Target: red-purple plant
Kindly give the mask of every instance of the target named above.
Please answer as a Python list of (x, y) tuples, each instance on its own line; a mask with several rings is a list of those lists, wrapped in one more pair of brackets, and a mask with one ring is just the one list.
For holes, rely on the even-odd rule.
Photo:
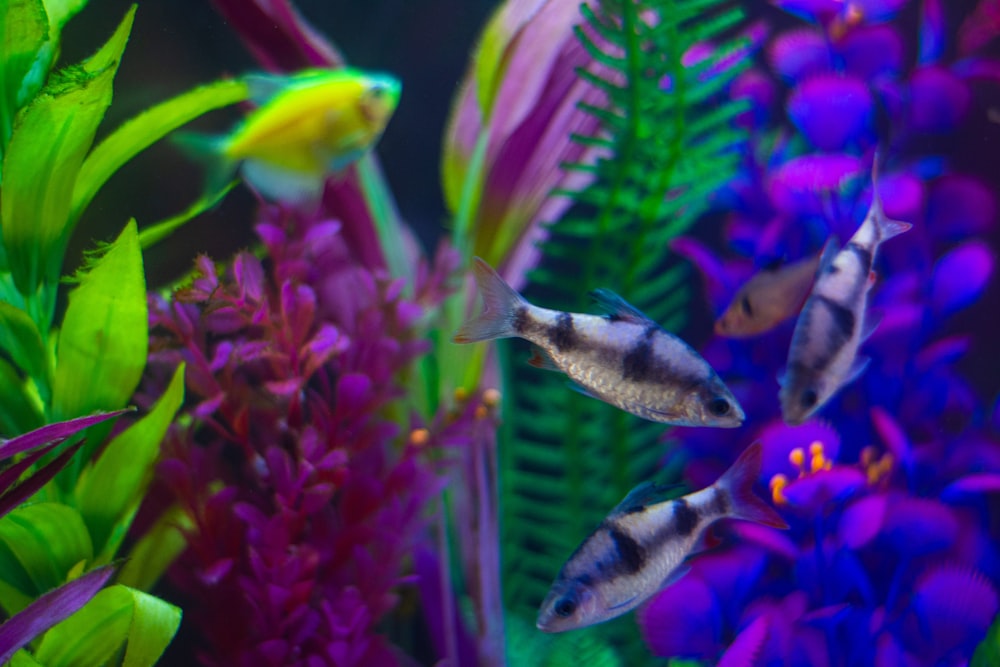
[(394, 663), (392, 651), (374, 626), (395, 606), (406, 559), (424, 526), (420, 512), (441, 487), (425, 443), (432, 435), (424, 429), (409, 437), (397, 424), (409, 418), (399, 379), (426, 347), (413, 331), (424, 306), (442, 299), (443, 276), (454, 266), (449, 253), (440, 254), (434, 270), (422, 269), (411, 299), (401, 297), (403, 284), (356, 261), (334, 221), (307, 219), (269, 208), (257, 229), (269, 260), (266, 266), (249, 253), (239, 254), (220, 277), (212, 261), (199, 257), (195, 280), (169, 301), (158, 297), (152, 303), (153, 365), (168, 368), (185, 361), (191, 404), (170, 437), (160, 469), (162, 485), (190, 519), (189, 547), (169, 574), (188, 599), (187, 609), (205, 644), (198, 647), (202, 663), (221, 665), (296, 664), (373, 665)]

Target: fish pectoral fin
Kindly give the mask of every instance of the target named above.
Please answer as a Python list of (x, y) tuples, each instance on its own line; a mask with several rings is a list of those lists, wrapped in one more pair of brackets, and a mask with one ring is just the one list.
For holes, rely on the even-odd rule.
[(541, 369), (561, 372), (561, 370), (549, 354), (541, 348), (536, 346), (532, 348), (533, 355), (528, 359), (527, 363), (532, 366)]
[(867, 357), (858, 357), (855, 360), (850, 369), (842, 386), (849, 384), (859, 378), (866, 370), (871, 360)]
[(634, 487), (616, 507), (610, 513), (610, 517), (640, 511), (651, 505), (657, 504), (676, 496), (676, 491), (684, 486), (679, 484), (658, 484), (648, 480)]
[(661, 586), (661, 589), (671, 586), (681, 579), (691, 571), (691, 567), (687, 563), (683, 563), (670, 572), (664, 580)]
[(879, 312), (873, 312), (869, 311), (865, 316), (860, 339), (862, 343), (869, 338), (870, 338), (881, 322), (883, 318), (883, 313)]
[(635, 601), (638, 596), (634, 595), (621, 602), (615, 604), (607, 608), (610, 611), (617, 610), (630, 604)]
[(252, 73), (244, 76), (243, 79), (247, 86), (249, 94), (249, 98), (256, 106), (262, 106), (272, 99), (276, 95), (284, 90), (286, 90), (290, 82), (290, 77), (286, 75), (271, 74), (265, 73)]
[(592, 299), (614, 319), (643, 324), (652, 323), (651, 319), (639, 310), (630, 304), (617, 294), (609, 289), (600, 288), (594, 290), (589, 293)]
[(604, 401), (606, 400), (599, 395), (590, 390), (585, 387), (574, 382), (569, 382), (568, 384), (569, 388), (585, 396), (599, 400)]

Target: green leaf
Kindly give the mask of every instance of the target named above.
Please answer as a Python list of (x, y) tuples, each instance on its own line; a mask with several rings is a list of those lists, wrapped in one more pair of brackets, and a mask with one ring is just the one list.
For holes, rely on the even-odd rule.
[(23, 649), (14, 654), (9, 663), (9, 667), (45, 667), (41, 663), (37, 662), (27, 651)]
[(194, 218), (216, 206), (240, 181), (232, 181), (222, 189), (216, 192), (209, 191), (205, 193), (193, 204), (186, 210), (177, 215), (144, 228), (139, 233), (141, 249), (145, 250), (171, 235), (177, 229)]
[(128, 13), (116, 32), (100, 51), (80, 66), (64, 70), (26, 107), (19, 112), (4, 161), (4, 178), (0, 211), (4, 244), (15, 283), (22, 294), (31, 295), (43, 280), (55, 282), (60, 272), (66, 243), (72, 230), (69, 214), (77, 174), (112, 97), (112, 85), (118, 62), (132, 24), (134, 8)]
[(131, 220), (119, 237), (82, 277), (79, 284), (69, 295), (69, 302), (58, 341), (57, 358), (53, 389), (52, 415), (54, 420), (68, 419), (98, 410), (112, 410), (122, 407), (135, 390), (145, 365), (148, 343), (146, 295), (142, 260), (135, 221)]
[(124, 124), (100, 143), (85, 160), (81, 168), (73, 195), (71, 219), (77, 220), (89, 203), (104, 184), (117, 170), (134, 156), (172, 131), (209, 111), (244, 101), (249, 97), (248, 87), (243, 80), (229, 80), (197, 88), (153, 107)]
[(48, 21), (48, 39), (39, 48), (33, 63), (21, 82), (17, 95), (17, 106), (21, 107), (33, 98), (44, 85), (48, 77), (53, 64), (59, 53), (62, 29), (66, 22), (86, 5), (87, 0), (45, 0), (43, 4)]
[(46, 350), (40, 334), (34, 321), (23, 311), (5, 302), (0, 301), (0, 348), (8, 353), (10, 358), (38, 382), (39, 388), (43, 390), (42, 397), (43, 402), (47, 403), (49, 398), (48, 393), (51, 382), (51, 371)]
[[(735, 172), (732, 156), (745, 137), (730, 121), (740, 108), (721, 93), (740, 69), (719, 66), (719, 59), (733, 51), (732, 28), (743, 16), (733, 0), (637, 0), (581, 4), (586, 27), (576, 32), (582, 46), (601, 66), (580, 77), (607, 97), (579, 108), (602, 125), (588, 137), (573, 136), (577, 144), (602, 146), (610, 154), (594, 163), (565, 166), (595, 177), (582, 191), (566, 193), (579, 205), (571, 209), (571, 218), (554, 222), (542, 247), (542, 268), (531, 273), (531, 288), (546, 298), (542, 305), (578, 312), (588, 309), (587, 290), (607, 285), (668, 329), (682, 325), (691, 290), (670, 254), (670, 241), (696, 223), (714, 191)], [(652, 476), (667, 450), (664, 425), (650, 424), (596, 400), (567, 391), (563, 376), (538, 372), (510, 362), (501, 345), (506, 409), (500, 440), (501, 552), (505, 605), (514, 614), (533, 615), (565, 559), (635, 484)], [(630, 620), (623, 625), (606, 624), (593, 631), (617, 648), (624, 664), (648, 664), (648, 652)], [(685, 67), (682, 56), (701, 39), (717, 46), (713, 56), (694, 67)], [(559, 507), (559, 522), (553, 525), (553, 507)]]
[(34, 657), (48, 667), (71, 667), (104, 664), (113, 659), (125, 644), (124, 667), (145, 667), (155, 664), (177, 631), (181, 618), (180, 609), (158, 598), (122, 585), (115, 585), (101, 591), (78, 612), (45, 634)]
[(131, 551), (118, 577), (119, 583), (142, 590), (150, 590), (171, 564), (188, 547), (183, 531), (194, 530), (194, 524), (178, 505), (174, 505), (164, 512), (152, 527), (140, 538)]
[[(89, 534), (79, 513), (73, 508), (63, 504), (46, 502), (17, 507), (0, 520), (0, 539), (29, 578), (33, 590), (24, 592), (39, 595), (64, 583), (73, 567), (92, 558), (93, 550)], [(0, 573), (5, 579), (7, 573)]]
[(0, 8), (0, 34), (2, 38), (3, 56), (0, 60), (0, 155), (2, 155), (10, 139), (15, 115), (20, 105), (18, 99), (23, 80), (31, 69), (39, 50), (48, 38), (48, 20), (43, 3), (39, 0), (8, 0)]
[(167, 389), (149, 413), (111, 441), (97, 460), (81, 476), (76, 488), (77, 506), (88, 528), (101, 564), (108, 562), (113, 558), (145, 493), (160, 451), (160, 444), (184, 396), (184, 364), (177, 368)]
[(970, 663), (971, 667), (995, 667), (1000, 664), (1000, 615), (996, 615), (985, 637), (975, 650), (972, 656)]
[(26, 381), (19, 376), (18, 371), (5, 360), (0, 357), (0, 434), (8, 438), (25, 433), (44, 424), (44, 415), (42, 414), (40, 401), (34, 400)]

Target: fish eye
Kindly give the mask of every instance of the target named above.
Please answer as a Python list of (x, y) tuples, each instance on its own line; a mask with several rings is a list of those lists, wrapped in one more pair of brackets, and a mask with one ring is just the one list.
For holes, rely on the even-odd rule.
[(554, 611), (557, 616), (564, 618), (571, 616), (577, 610), (577, 602), (572, 598), (567, 596), (559, 600), (554, 607)]
[(731, 409), (731, 404), (724, 398), (718, 397), (711, 400), (708, 405), (709, 412), (715, 416), (724, 416), (729, 413)]
[(810, 408), (816, 405), (818, 398), (817, 392), (814, 389), (810, 388), (803, 391), (800, 401), (803, 408)]
[(747, 316), (753, 317), (753, 311), (750, 304), (748, 296), (744, 295), (740, 303), (742, 309)]
[(372, 97), (376, 99), (381, 97), (387, 93), (387, 88), (385, 84), (379, 83), (375, 83), (371, 85), (367, 93)]

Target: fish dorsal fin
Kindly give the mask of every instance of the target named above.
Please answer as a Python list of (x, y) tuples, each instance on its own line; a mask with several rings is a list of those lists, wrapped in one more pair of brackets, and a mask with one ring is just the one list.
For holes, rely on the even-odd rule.
[(617, 294), (609, 289), (600, 288), (591, 291), (590, 295), (598, 305), (608, 313), (609, 319), (645, 324), (653, 322), (645, 314), (630, 304)]
[(866, 357), (857, 357), (850, 368), (844, 381), (841, 386), (845, 386), (853, 382), (863, 375), (870, 363), (870, 358)]
[(682, 488), (682, 485), (674, 484), (658, 484), (651, 481), (647, 481), (640, 484), (631, 490), (625, 497), (612, 511), (609, 516), (617, 516), (639, 512), (652, 505), (659, 504), (676, 496), (676, 491)]
[(249, 90), (249, 98), (254, 104), (261, 106), (265, 104), (273, 98), (279, 93), (287, 89), (291, 79), (288, 75), (274, 74), (260, 72), (245, 75), (243, 78)]
[(291, 74), (278, 74), (263, 72), (256, 72), (247, 74), (242, 78), (248, 87), (250, 100), (256, 105), (261, 106), (270, 101), (278, 94), (286, 91), (290, 88), (307, 86), (327, 80), (331, 80), (347, 74), (348, 69), (331, 70), (314, 68), (302, 70)]
[(824, 245), (817, 270), (817, 277), (826, 273), (829, 268), (832, 264), (839, 251), (839, 242), (835, 236), (830, 236)]

